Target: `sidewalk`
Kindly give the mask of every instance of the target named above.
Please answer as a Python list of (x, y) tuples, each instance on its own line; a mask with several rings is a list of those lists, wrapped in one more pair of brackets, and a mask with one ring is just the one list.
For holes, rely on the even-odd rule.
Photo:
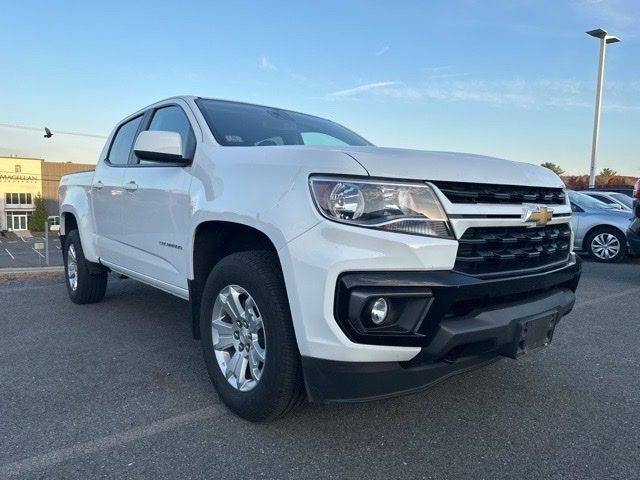
[(17, 279), (54, 276), (61, 276), (64, 272), (64, 267), (60, 266), (51, 266), (47, 267), (34, 267), (0, 268), (0, 282)]

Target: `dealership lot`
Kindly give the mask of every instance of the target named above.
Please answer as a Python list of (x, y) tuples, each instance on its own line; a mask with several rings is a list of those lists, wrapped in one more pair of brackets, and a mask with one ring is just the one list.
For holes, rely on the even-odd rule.
[[(10, 234), (6, 237), (0, 237), (0, 268), (25, 267), (37, 267), (46, 265), (45, 238), (36, 236), (27, 238), (23, 238)], [(49, 265), (62, 265), (62, 256), (59, 237), (57, 235), (49, 236)]]
[(505, 360), (484, 369), (454, 377), (424, 393), (396, 399), (356, 405), (305, 405), (286, 418), (268, 425), (248, 424), (229, 413), (219, 402), (206, 374), (198, 343), (191, 339), (187, 303), (132, 281), (111, 277), (105, 302), (87, 307), (69, 303), (61, 276), (1, 282), (0, 292), (0, 478), (245, 478), (490, 478), (640, 478), (640, 319), (640, 260), (607, 266), (586, 261), (575, 310), (559, 324), (552, 347), (517, 361)]

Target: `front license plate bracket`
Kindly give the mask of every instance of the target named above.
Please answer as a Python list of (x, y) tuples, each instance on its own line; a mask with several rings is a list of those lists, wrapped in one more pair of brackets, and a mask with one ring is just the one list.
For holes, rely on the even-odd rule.
[(552, 340), (558, 317), (557, 313), (548, 313), (548, 314), (521, 320), (519, 322), (512, 342), (503, 346), (499, 351), (500, 354), (511, 358), (518, 358), (530, 352), (549, 345)]

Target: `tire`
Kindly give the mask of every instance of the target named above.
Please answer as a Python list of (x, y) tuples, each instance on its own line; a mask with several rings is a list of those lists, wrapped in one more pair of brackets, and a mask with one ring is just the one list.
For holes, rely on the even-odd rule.
[(589, 234), (585, 241), (586, 249), (593, 260), (604, 263), (613, 263), (618, 262), (625, 258), (627, 251), (627, 243), (626, 236), (617, 229), (609, 227), (599, 227)]
[(65, 282), (69, 296), (72, 302), (79, 304), (85, 304), (98, 302), (103, 299), (106, 291), (107, 281), (107, 272), (100, 266), (86, 260), (83, 251), (78, 230), (73, 230), (68, 233), (64, 243), (63, 256), (65, 271)]
[[(203, 291), (200, 321), (202, 351), (211, 381), (224, 404), (240, 417), (253, 422), (266, 422), (282, 416), (304, 400), (302, 369), (283, 278), (276, 253), (268, 251), (247, 251), (232, 254), (222, 259), (211, 271)], [(246, 319), (243, 330), (229, 312), (229, 303), (235, 294), (237, 299), (238, 312), (243, 312), (240, 318)], [(245, 355), (246, 362), (236, 361), (237, 370), (232, 367), (236, 355)], [(237, 378), (231, 371), (241, 372)], [(243, 342), (252, 349), (243, 348)], [(261, 348), (263, 361), (259, 362)], [(213, 348), (215, 335), (217, 348)]]

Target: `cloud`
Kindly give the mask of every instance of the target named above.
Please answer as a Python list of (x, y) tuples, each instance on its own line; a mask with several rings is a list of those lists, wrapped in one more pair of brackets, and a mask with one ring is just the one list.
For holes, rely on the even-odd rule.
[(275, 71), (279, 70), (278, 69), (274, 64), (270, 62), (268, 58), (264, 55), (262, 55), (259, 67), (260, 68), (264, 70)]
[(369, 92), (379, 89), (400, 85), (400, 82), (394, 81), (381, 81), (383, 82), (378, 82), (366, 84), (351, 88), (337, 91), (329, 94), (329, 96), (334, 97), (350, 97)]
[[(502, 106), (526, 109), (534, 109), (545, 107), (564, 109), (592, 109), (594, 92), (592, 82), (579, 81), (575, 79), (552, 79), (546, 78), (531, 80), (517, 78), (502, 80), (484, 80), (480, 79), (458, 80), (440, 78), (430, 79), (420, 87), (411, 86), (399, 81), (388, 81), (371, 83), (331, 93), (329, 97), (335, 99), (345, 98), (382, 97), (405, 100), (434, 100), (444, 102), (456, 102), (481, 103), (497, 107)], [(605, 84), (605, 100), (603, 110), (613, 112), (631, 112), (640, 110), (640, 82), (611, 82), (611, 85)]]
[(441, 66), (436, 66), (426, 67), (422, 68), (422, 70), (431, 74), (438, 74), (444, 71), (450, 71), (450, 70), (455, 68), (457, 66), (453, 65), (443, 65)]
[(470, 75), (470, 73), (466, 72), (461, 72), (457, 73), (451, 72), (453, 73), (445, 73), (433, 75), (431, 75), (427, 78), (431, 80), (436, 79), (440, 79), (453, 78), (466, 77)]
[(438, 66), (426, 67), (422, 68), (422, 71), (427, 72), (427, 80), (441, 79), (452, 78), (465, 77), (471, 74), (467, 72), (457, 72), (453, 71), (456, 67), (456, 65), (444, 65), (442, 66)]
[(383, 55), (389, 51), (390, 47), (387, 45), (386, 45), (374, 53), (375, 56), (379, 56)]
[(573, 107), (584, 107), (588, 105), (586, 101), (586, 93), (581, 83), (574, 80), (557, 80), (545, 79), (533, 81), (528, 81), (520, 78), (505, 80), (477, 80), (446, 82), (432, 82), (424, 90), (425, 97), (444, 101), (457, 102), (470, 102), (483, 103), (498, 106), (513, 106), (526, 109), (546, 106), (566, 108)]

